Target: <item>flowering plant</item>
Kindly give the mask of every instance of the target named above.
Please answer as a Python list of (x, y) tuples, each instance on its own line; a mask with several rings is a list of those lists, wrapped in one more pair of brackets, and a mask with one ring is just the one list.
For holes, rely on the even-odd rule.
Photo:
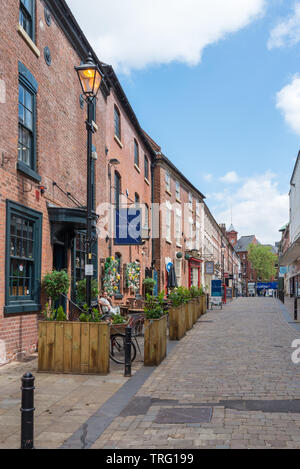
[(135, 290), (139, 290), (140, 286), (140, 264), (137, 262), (131, 262), (133, 263), (128, 263), (126, 266), (125, 276), (126, 278), (127, 288), (131, 288)]
[(104, 272), (103, 286), (105, 291), (110, 295), (112, 295), (116, 294), (119, 290), (120, 279), (119, 268), (119, 261), (114, 258), (114, 256), (107, 258), (105, 263)]

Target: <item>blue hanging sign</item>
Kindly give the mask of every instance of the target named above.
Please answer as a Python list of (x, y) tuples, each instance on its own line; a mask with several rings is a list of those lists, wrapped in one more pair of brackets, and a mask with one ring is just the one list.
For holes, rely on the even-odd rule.
[(141, 208), (123, 208), (115, 211), (115, 228), (114, 245), (142, 245), (141, 226), (141, 215), (142, 211)]

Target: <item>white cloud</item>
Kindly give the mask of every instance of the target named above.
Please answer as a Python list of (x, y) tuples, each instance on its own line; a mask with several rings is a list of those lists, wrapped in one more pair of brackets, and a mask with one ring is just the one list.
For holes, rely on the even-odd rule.
[(278, 229), (287, 222), (289, 215), (289, 201), (288, 194), (281, 193), (278, 188), (278, 184), (276, 176), (269, 171), (264, 174), (256, 175), (243, 181), (233, 192), (226, 189), (223, 193), (212, 194), (210, 199), (219, 202), (218, 207), (214, 211), (214, 216), (219, 223), (226, 223), (227, 227), (231, 224), (231, 208), (232, 206), (233, 224), (239, 233), (239, 236), (255, 234), (259, 241), (266, 244), (273, 244), (281, 238)]
[(165, 64), (175, 61), (185, 63), (189, 65), (197, 65), (201, 60), (202, 52), (205, 47), (222, 39), (228, 34), (236, 32), (246, 26), (264, 12), (266, 0), (184, 0), (126, 0), (115, 0), (110, 2), (106, 0), (89, 0), (88, 3), (81, 0), (67, 0), (77, 20), (96, 52), (100, 60), (111, 64), (119, 70), (127, 73), (132, 69), (142, 69), (148, 65)]
[(238, 174), (234, 171), (233, 171), (225, 173), (227, 174), (224, 175), (226, 176), (220, 177), (220, 181), (224, 182), (222, 183), (227, 183), (231, 184), (233, 183), (237, 183), (239, 180)]
[(209, 174), (204, 174), (203, 177), (205, 181), (210, 182), (212, 181), (213, 175), (208, 173)]
[(271, 31), (267, 46), (269, 50), (270, 49), (277, 48), (285, 46), (292, 46), (296, 44), (300, 41), (300, 4), (299, 2), (294, 5), (294, 11), (292, 15), (280, 23), (275, 27)]
[(296, 75), (293, 78), (291, 83), (286, 86), (280, 91), (276, 94), (276, 107), (281, 110), (288, 125), (292, 128), (294, 132), (300, 135), (300, 76)]

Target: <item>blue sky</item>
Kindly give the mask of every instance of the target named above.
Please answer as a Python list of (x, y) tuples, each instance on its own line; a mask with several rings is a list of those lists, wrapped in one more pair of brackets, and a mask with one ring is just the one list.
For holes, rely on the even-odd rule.
[[(300, 123), (300, 61), (300, 2), (285, 0), (187, 0), (186, 6), (190, 13), (181, 11), (177, 0), (173, 0), (174, 9), (159, 7), (160, 3), (132, 0), (114, 2), (114, 7), (107, 6), (102, 0), (92, 0), (96, 14), (92, 22), (85, 16), (84, 7), (79, 0), (68, 0), (69, 5), (101, 60), (113, 64), (126, 94), (142, 126), (161, 146), (162, 150), (207, 198), (207, 203), (219, 223), (232, 221), (240, 235), (256, 234), (260, 242), (273, 243), (280, 238), (279, 228), (288, 221), (288, 200), (289, 182), (299, 147)], [(147, 3), (148, 7), (146, 18), (140, 6)]]

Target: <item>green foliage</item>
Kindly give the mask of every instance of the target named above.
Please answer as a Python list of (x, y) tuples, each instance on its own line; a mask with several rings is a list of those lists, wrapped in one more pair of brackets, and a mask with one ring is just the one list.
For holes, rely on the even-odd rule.
[(277, 261), (277, 256), (272, 253), (271, 247), (267, 246), (251, 244), (248, 249), (248, 258), (256, 274), (257, 278), (263, 281), (269, 281), (276, 276), (277, 271), (276, 270), (275, 265)]
[[(81, 303), (85, 302), (86, 298), (86, 278), (77, 282), (77, 300), (80, 304)], [(99, 292), (98, 287), (98, 283), (96, 279), (92, 279), (91, 284), (91, 294), (92, 298), (94, 298), (98, 296)]]
[(146, 299), (144, 311), (145, 311), (145, 315), (146, 319), (159, 319), (165, 314), (164, 309), (164, 292), (162, 292), (156, 297), (155, 297), (149, 294), (146, 295)]
[(190, 294), (191, 298), (196, 298), (200, 296), (199, 291), (199, 289), (197, 287), (193, 286), (190, 289)]
[(50, 307), (48, 303), (46, 304), (46, 308), (42, 313), (46, 321), (67, 321), (67, 317), (65, 312), (62, 306), (60, 306), (57, 310), (53, 308)]
[(153, 293), (153, 290), (156, 284), (156, 281), (152, 278), (146, 278), (143, 280), (143, 284), (145, 287), (145, 294), (147, 295), (148, 293), (151, 294)]
[(46, 274), (42, 281), (42, 286), (48, 299), (50, 297), (52, 301), (56, 301), (60, 296), (62, 294), (67, 294), (70, 286), (70, 281), (67, 273), (65, 270), (57, 271), (55, 270)]
[(83, 311), (81, 315), (79, 317), (80, 322), (101, 322), (102, 320), (98, 309), (97, 308), (93, 308), (90, 315), (88, 310), (88, 306), (85, 304), (83, 307)]
[(185, 302), (184, 296), (182, 295), (180, 291), (178, 291), (178, 287), (170, 292), (168, 297), (173, 307), (178, 307), (184, 304)]
[(127, 322), (127, 320), (122, 316), (118, 314), (116, 314), (112, 316), (113, 321), (112, 319), (112, 324), (122, 324)]

